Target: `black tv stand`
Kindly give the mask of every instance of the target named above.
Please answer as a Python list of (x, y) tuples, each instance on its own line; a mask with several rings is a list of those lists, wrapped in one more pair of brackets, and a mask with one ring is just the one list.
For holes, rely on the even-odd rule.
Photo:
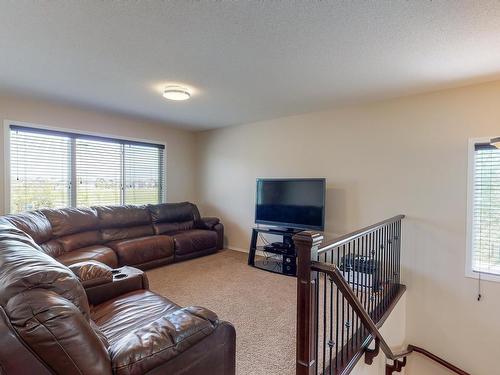
[[(271, 272), (292, 276), (296, 276), (296, 253), (293, 241), (293, 236), (302, 230), (285, 228), (256, 227), (252, 229), (252, 234), (248, 260), (248, 265)], [(282, 242), (270, 244), (263, 246), (258, 246), (257, 243), (259, 233), (277, 235), (283, 238)], [(255, 260), (256, 251), (264, 252), (265, 256), (264, 259)]]

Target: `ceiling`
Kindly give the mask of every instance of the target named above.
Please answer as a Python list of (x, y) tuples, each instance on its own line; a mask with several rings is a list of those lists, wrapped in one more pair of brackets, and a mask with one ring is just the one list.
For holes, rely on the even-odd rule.
[[(314, 111), (350, 103), (400, 96), (500, 78), (500, 1), (414, 1), (177, 1), (70, 1), (0, 0), (0, 91), (57, 100), (161, 121), (190, 129), (207, 129)], [(161, 97), (162, 86), (172, 82), (181, 82), (193, 87), (194, 94), (191, 100), (184, 102), (169, 102)]]

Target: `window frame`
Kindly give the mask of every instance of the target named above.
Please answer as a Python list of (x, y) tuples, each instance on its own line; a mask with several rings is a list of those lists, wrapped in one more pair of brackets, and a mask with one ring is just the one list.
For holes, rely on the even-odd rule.
[[(162, 204), (167, 202), (168, 161), (167, 148), (167, 143), (162, 141), (147, 139), (142, 139), (106, 133), (99, 133), (86, 131), (70, 128), (63, 128), (40, 124), (6, 119), (3, 121), (4, 135), (4, 214), (11, 214), (11, 179), (10, 144), (11, 140), (10, 133), (10, 129), (11, 125), (43, 130), (59, 132), (80, 134), (84, 136), (106, 138), (134, 142), (160, 145), (164, 146), (163, 163), (163, 183), (161, 195)], [(75, 173), (74, 165), (72, 165), (71, 175)], [(72, 202), (74, 197), (71, 196)], [(73, 163), (75, 162), (73, 157)]]
[(500, 275), (485, 273), (474, 272), (472, 268), (473, 248), (473, 240), (474, 236), (473, 229), (474, 190), (475, 172), (475, 145), (481, 143), (489, 143), (493, 137), (470, 138), (468, 141), (468, 161), (467, 184), (467, 218), (466, 241), (467, 239), (466, 247), (465, 276), (469, 278), (485, 280), (489, 281), (500, 282)]

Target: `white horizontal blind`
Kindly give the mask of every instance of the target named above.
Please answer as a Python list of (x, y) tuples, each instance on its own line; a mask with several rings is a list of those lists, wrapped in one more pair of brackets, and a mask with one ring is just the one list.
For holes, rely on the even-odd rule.
[(477, 272), (500, 275), (500, 150), (490, 145), (479, 144), (475, 146), (474, 169), (473, 194), (472, 233), (472, 270)]
[(122, 145), (117, 143), (85, 139), (76, 139), (76, 201), (78, 206), (107, 205), (119, 205), (122, 201)]
[(101, 205), (138, 204), (159, 203), (163, 202), (165, 183), (165, 157), (164, 146), (153, 144), (39, 129), (21, 126), (11, 125), (10, 138), (10, 209), (12, 213), (35, 209)]
[(18, 212), (43, 208), (58, 208), (70, 206), (70, 144), (69, 139), (65, 137), (12, 130), (10, 136), (10, 202), (11, 212)]
[(125, 188), (124, 195), (125, 204), (144, 204), (162, 201), (163, 173), (163, 149), (139, 145), (128, 144), (124, 146), (124, 184)]

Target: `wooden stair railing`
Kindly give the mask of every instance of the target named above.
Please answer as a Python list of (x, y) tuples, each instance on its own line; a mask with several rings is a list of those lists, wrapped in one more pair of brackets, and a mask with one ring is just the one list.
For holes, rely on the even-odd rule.
[(422, 354), (459, 375), (470, 375), (470, 374), (439, 357), (419, 347), (412, 345), (408, 345), (407, 349), (397, 352), (393, 352), (378, 329), (377, 324), (375, 324), (345, 279), (337, 266), (314, 261), (311, 264), (311, 270), (324, 273), (330, 277), (345, 297), (360, 318), (364, 325), (369, 329), (370, 333), (376, 342), (376, 347), (375, 352), (378, 352), (378, 345), (387, 358), (393, 361), (393, 364), (386, 364), (386, 375), (391, 375), (394, 371), (399, 372), (406, 364), (406, 357), (413, 352), (417, 352)]
[(443, 359), (428, 351), (424, 349), (417, 346), (412, 345), (408, 345), (408, 350), (412, 352), (419, 353), (438, 363), (444, 367), (457, 374), (462, 375), (470, 375), (469, 373), (459, 368)]
[[(459, 375), (470, 375), (470, 374), (422, 348), (412, 345), (401, 351), (393, 351), (384, 338), (379, 329), (397, 303), (407, 287), (399, 283), (401, 232), (401, 221), (404, 215), (399, 215), (325, 243), (323, 234), (315, 232), (302, 232), (294, 236), (294, 242), (298, 253), (297, 274), (297, 328), (296, 375), (344, 375), (350, 373), (362, 355), (365, 354), (365, 363), (371, 364), (381, 349), (387, 359), (393, 362), (386, 363), (386, 375), (401, 371), (406, 364), (407, 358), (412, 352), (420, 353)], [(366, 263), (362, 266), (353, 262), (354, 259), (374, 260), (376, 265), (372, 280), (368, 284), (366, 273)], [(365, 278), (364, 280), (353, 280), (349, 272)], [(375, 341), (375, 349), (368, 348), (371, 341)], [(346, 261), (348, 259), (350, 268), (346, 271)], [(344, 337), (344, 325), (348, 333)]]
[(406, 350), (396, 353), (393, 352), (381, 334), (376, 325), (366, 311), (356, 296), (338, 268), (337, 266), (314, 261), (313, 260), (311, 269), (314, 271), (319, 271), (328, 275), (333, 281), (361, 320), (364, 326), (368, 328), (370, 333), (379, 343), (380, 347), (388, 359), (395, 361), (408, 355), (410, 351)]
[[(357, 314), (336, 284), (323, 272), (318, 269), (322, 265), (337, 265), (342, 268), (342, 277), (346, 278), (359, 295), (366, 312), (376, 324), (382, 324), (405, 290), (405, 286), (400, 284), (400, 262), (402, 215), (398, 215), (343, 236), (330, 239), (322, 233), (307, 231), (300, 232), (293, 237), (297, 255), (297, 312), (296, 349), (296, 375), (346, 374), (352, 369), (363, 354), (368, 353), (365, 357), (376, 356), (376, 349), (371, 351), (367, 347), (373, 339), (371, 332)], [(317, 268), (313, 269), (313, 263)]]

